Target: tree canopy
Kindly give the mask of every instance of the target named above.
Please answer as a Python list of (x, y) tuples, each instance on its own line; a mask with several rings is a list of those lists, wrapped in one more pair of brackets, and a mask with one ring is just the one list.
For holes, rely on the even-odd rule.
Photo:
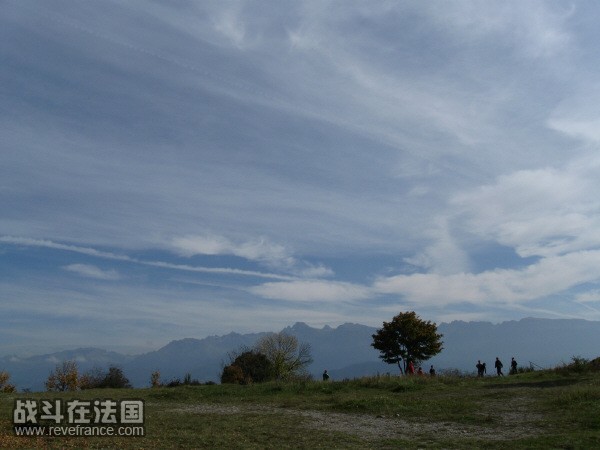
[(9, 393), (15, 392), (16, 391), (16, 387), (12, 384), (8, 382), (10, 378), (10, 374), (8, 372), (4, 371), (0, 371), (0, 392)]
[(57, 364), (54, 371), (50, 373), (45, 383), (47, 391), (73, 391), (77, 390), (79, 383), (78, 367), (75, 361), (64, 361), (60, 364)]
[(420, 319), (414, 311), (397, 314), (390, 322), (383, 322), (383, 327), (372, 335), (373, 339), (372, 346), (380, 352), (380, 358), (388, 364), (397, 364), (401, 372), (406, 372), (406, 367), (409, 361), (416, 363), (426, 360), (441, 352), (443, 343), (441, 339), (443, 335), (437, 333), (437, 324)]
[(290, 378), (290, 377), (303, 374), (306, 370), (306, 368), (312, 361), (310, 345), (306, 343), (301, 344), (295, 336), (281, 332), (270, 334), (264, 337), (257, 343), (256, 348), (259, 352), (265, 355), (270, 362), (272, 377), (277, 380)]

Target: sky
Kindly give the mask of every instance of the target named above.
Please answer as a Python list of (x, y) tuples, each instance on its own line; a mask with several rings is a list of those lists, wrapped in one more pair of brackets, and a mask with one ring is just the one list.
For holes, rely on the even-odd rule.
[(600, 4), (593, 1), (279, 1), (122, 1), (0, 0), (0, 354), (26, 355), (91, 345), (132, 354), (159, 348), (174, 339), (282, 329), (299, 321), (318, 328), (350, 322), (378, 326), (402, 311), (416, 311), (421, 318), (439, 323), (457, 320), (499, 322), (527, 317), (600, 319)]

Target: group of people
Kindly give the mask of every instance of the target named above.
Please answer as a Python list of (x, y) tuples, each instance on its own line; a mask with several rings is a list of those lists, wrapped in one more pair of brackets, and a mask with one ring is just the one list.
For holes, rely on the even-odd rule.
[[(406, 367), (406, 375), (414, 375), (416, 374), (421, 376), (426, 375), (420, 365), (416, 370), (413, 361), (409, 361)], [(323, 381), (328, 381), (330, 377), (327, 370), (324, 370), (322, 377)], [(429, 376), (435, 376), (436, 372), (434, 367), (435, 366), (431, 365), (429, 371)]]
[[(409, 361), (407, 366), (406, 369), (406, 374), (409, 375), (413, 375), (416, 373), (418, 375), (423, 375), (425, 374), (421, 366), (418, 367), (415, 372), (415, 367), (413, 362)], [(433, 365), (431, 365), (429, 371), (430, 376), (435, 376), (436, 372)]]
[[(409, 361), (406, 367), (406, 375), (426, 375), (420, 365), (415, 371), (415, 367), (412, 361)], [(483, 377), (487, 372), (486, 362), (477, 361), (476, 368), (478, 377)], [(504, 373), (502, 372), (503, 364), (497, 356), (494, 365), (497, 376), (504, 376)], [(513, 356), (511, 359), (509, 374), (517, 374), (517, 362)], [(323, 381), (327, 381), (330, 377), (327, 370), (325, 370), (322, 375)], [(435, 376), (436, 372), (432, 364), (429, 370), (429, 376)]]
[[(479, 360), (476, 365), (477, 371), (477, 377), (483, 377), (487, 372), (486, 363)], [(497, 376), (504, 376), (504, 373), (502, 372), (503, 364), (497, 356), (494, 365), (496, 372)], [(511, 362), (509, 374), (517, 374), (517, 363), (514, 357), (512, 357)]]

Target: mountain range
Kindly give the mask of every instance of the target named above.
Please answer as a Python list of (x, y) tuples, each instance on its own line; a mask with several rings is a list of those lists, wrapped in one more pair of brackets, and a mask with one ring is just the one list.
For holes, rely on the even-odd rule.
[[(434, 365), (438, 371), (458, 369), (463, 372), (473, 372), (477, 360), (486, 361), (490, 368), (497, 355), (508, 366), (511, 357), (515, 356), (520, 366), (551, 367), (570, 361), (574, 355), (590, 359), (600, 356), (600, 322), (575, 319), (526, 319), (501, 323), (456, 321), (438, 325), (438, 332), (443, 333), (444, 349), (440, 354), (425, 363)], [(44, 389), (44, 381), (57, 364), (65, 360), (75, 360), (81, 373), (94, 368), (106, 369), (111, 365), (120, 366), (135, 388), (148, 386), (151, 373), (158, 369), (164, 382), (190, 374), (195, 380), (218, 382), (222, 368), (229, 360), (228, 354), (244, 347), (250, 347), (269, 332), (242, 334), (232, 333), (220, 336), (211, 336), (201, 339), (188, 338), (173, 341), (158, 350), (134, 356), (93, 348), (82, 348), (23, 358), (11, 354), (0, 358), (0, 369), (11, 373), (11, 381), (20, 390), (40, 391)], [(371, 347), (372, 335), (378, 329), (366, 325), (346, 323), (337, 327), (314, 328), (300, 322), (280, 330), (297, 337), (299, 341), (310, 344), (314, 361), (308, 369), (317, 378), (325, 368), (333, 379), (351, 378), (380, 373), (398, 373), (397, 367), (383, 363), (378, 357), (378, 352)]]

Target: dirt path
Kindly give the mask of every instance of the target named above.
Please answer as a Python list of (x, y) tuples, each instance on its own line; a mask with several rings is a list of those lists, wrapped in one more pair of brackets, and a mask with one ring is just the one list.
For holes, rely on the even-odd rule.
[(487, 405), (493, 413), (482, 413), (484, 420), (489, 420), (489, 426), (474, 425), (440, 421), (434, 422), (421, 422), (413, 420), (407, 420), (399, 415), (393, 416), (378, 416), (367, 414), (350, 414), (276, 407), (263, 405), (247, 405), (243, 406), (206, 404), (184, 405), (172, 411), (183, 413), (208, 414), (279, 414), (294, 415), (306, 418), (300, 425), (307, 428), (344, 433), (360, 437), (365, 440), (371, 441), (389, 438), (422, 439), (434, 435), (438, 438), (468, 438), (494, 441), (511, 440), (534, 435), (542, 431), (533, 424), (538, 417), (532, 417), (528, 412), (529, 408), (526, 401), (519, 399), (513, 399), (510, 404), (504, 403), (496, 405), (491, 404)]

